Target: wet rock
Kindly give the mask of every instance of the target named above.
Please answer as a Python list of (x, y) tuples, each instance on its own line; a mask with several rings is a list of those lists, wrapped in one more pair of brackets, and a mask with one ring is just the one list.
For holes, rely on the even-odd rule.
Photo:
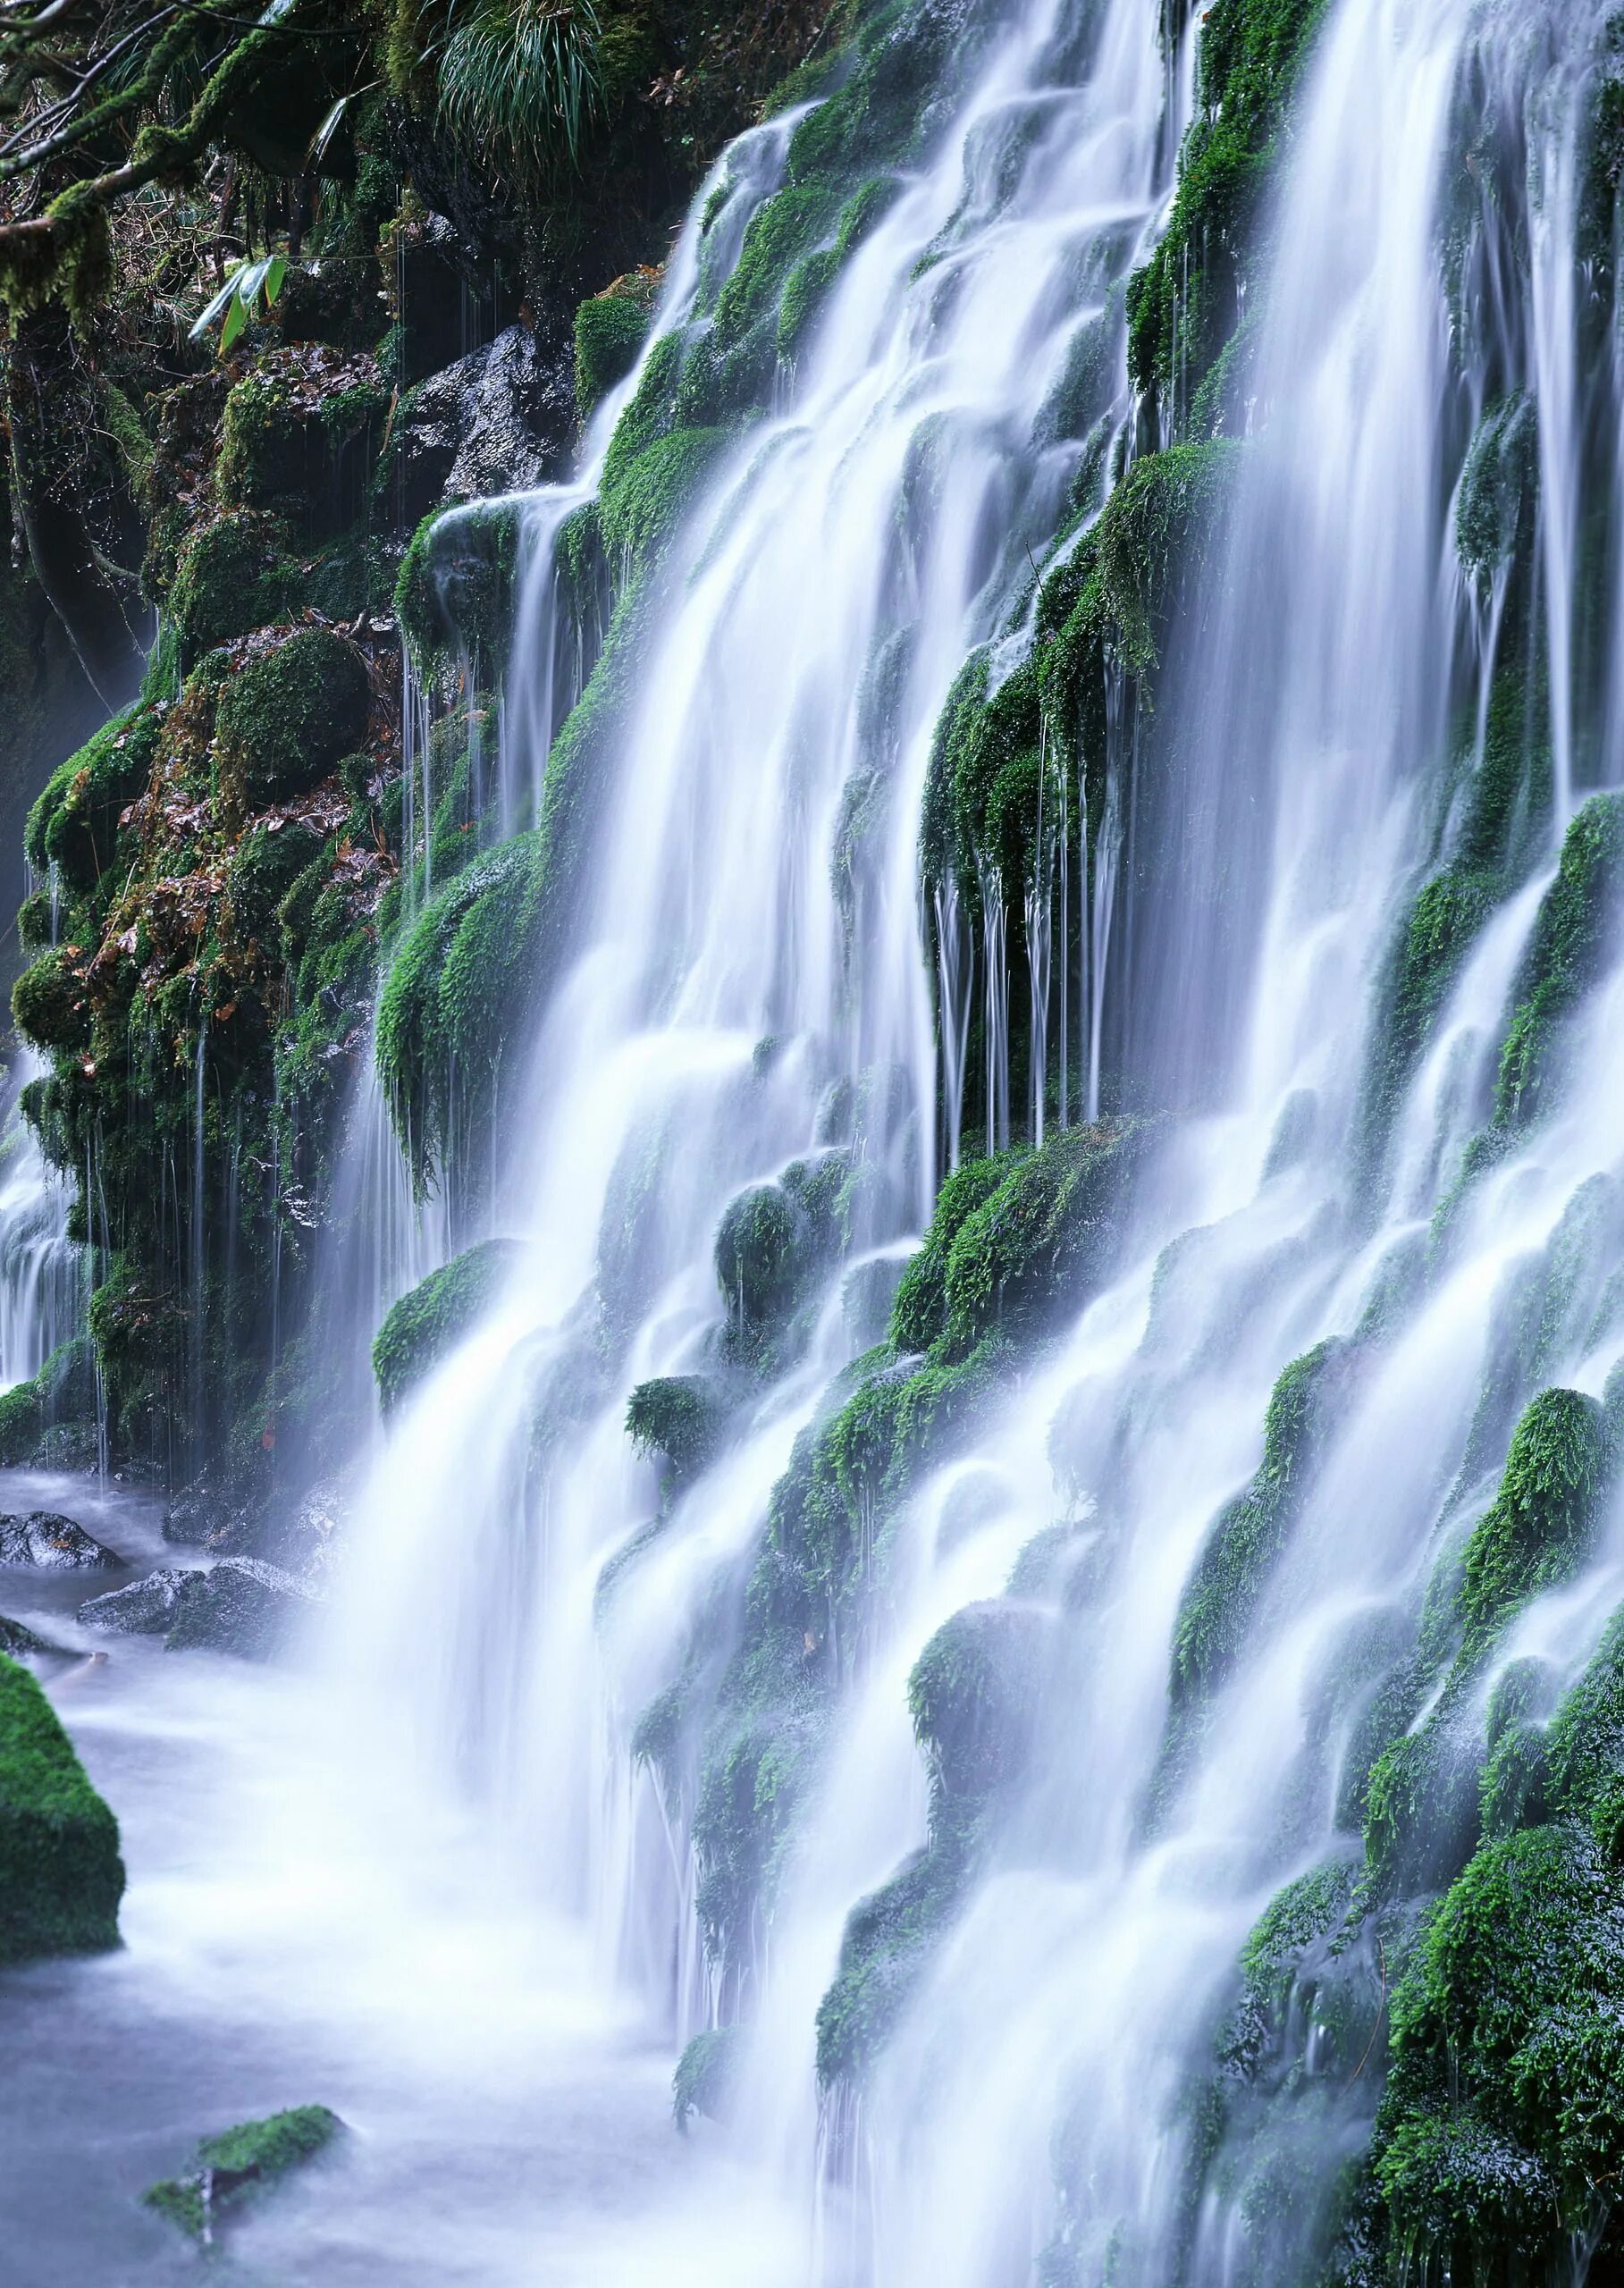
[(64, 1649), (53, 1644), (23, 1624), (0, 1614), (0, 1650), (14, 1659), (44, 1655), (63, 1655)]
[(420, 384), (402, 403), (395, 433), (396, 467), (405, 522), (414, 523), (441, 500), (467, 500), (534, 488), (544, 481), (570, 440), (574, 421), (574, 384), (568, 363), (546, 356), (526, 327), (514, 324), (484, 349), (460, 359)]
[(322, 1482), (310, 1488), (290, 1511), (273, 1511), (259, 1528), (255, 1552), (307, 1583), (318, 1582), (328, 1570), (348, 1514), (348, 1500), (341, 1489), (332, 1483)]
[(157, 1569), (146, 1578), (88, 1600), (78, 1609), (77, 1619), (84, 1626), (122, 1634), (163, 1634), (172, 1627), (186, 1581), (198, 1577), (182, 1569), (168, 1568)]
[(346, 2124), (325, 2106), (295, 2107), (262, 2120), (245, 2124), (198, 2142), (196, 2170), (187, 2176), (154, 2184), (143, 2197), (145, 2203), (206, 2247), (211, 2244), (221, 2225), (290, 2174), (328, 2151), (343, 2132)]
[(162, 1527), (164, 1540), (172, 1544), (218, 1551), (227, 1554), (245, 1553), (257, 1524), (257, 1513), (245, 1503), (230, 1499), (202, 1480), (178, 1494), (165, 1510)]
[(41, 1569), (59, 1570), (118, 1568), (124, 1560), (96, 1541), (74, 1521), (63, 1515), (40, 1511), (23, 1516), (0, 1515), (0, 1564), (29, 1566)]
[(169, 1651), (209, 1650), (248, 1659), (271, 1660), (285, 1648), (316, 1602), (314, 1593), (293, 1575), (260, 1559), (235, 1557), (224, 1560), (209, 1571), (184, 1575), (166, 1646)]

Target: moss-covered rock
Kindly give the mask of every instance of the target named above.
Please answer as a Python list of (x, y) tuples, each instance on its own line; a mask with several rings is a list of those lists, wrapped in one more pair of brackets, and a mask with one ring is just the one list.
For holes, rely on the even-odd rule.
[(476, 662), (482, 678), (493, 679), (503, 669), (511, 636), (523, 541), (523, 511), (516, 503), (498, 501), (429, 512), (412, 537), (401, 562), (394, 594), (395, 613), (420, 674), (431, 680), (446, 654), (462, 651)]
[(582, 419), (587, 419), (604, 396), (632, 370), (649, 332), (652, 312), (652, 282), (636, 273), (579, 305), (574, 324), (575, 373), (577, 408)]
[(332, 771), (341, 758), (364, 744), (371, 707), (371, 686), (365, 658), (354, 644), (330, 628), (313, 627), (295, 630), (256, 652), (228, 680), (218, 701), (217, 743), (221, 789), (242, 810), (251, 812), (276, 801), (302, 794)]
[(473, 1247), (435, 1272), (392, 1307), (377, 1335), (373, 1347), (373, 1363), (382, 1406), (387, 1415), (439, 1364), (478, 1320), (524, 1254), (517, 1243), (495, 1239)]
[(283, 517), (307, 541), (328, 537), (355, 520), (382, 432), (390, 396), (375, 361), (366, 356), (344, 356), (315, 343), (272, 352), (231, 389), (225, 403), (217, 477), (220, 497), (228, 507), (263, 509)]
[(80, 1051), (88, 1047), (91, 1030), (90, 1006), (85, 982), (82, 955), (78, 962), (62, 951), (46, 952), (18, 979), (12, 994), (12, 1012), (22, 1037), (45, 1051)]
[(1279, 142), (1316, 34), (1325, 13), (1325, 0), (1216, 0), (1201, 17), (1197, 108), (1181, 155), (1178, 188), (1171, 214), (1152, 257), (1131, 282), (1128, 295), (1131, 370), (1137, 387), (1158, 396), (1165, 435), (1175, 433), (1241, 323), (1258, 215), (1276, 164)]
[(93, 891), (102, 873), (113, 863), (121, 816), (146, 786), (159, 744), (163, 719), (159, 708), (143, 707), (114, 720), (55, 772), (30, 811), (24, 837), (29, 859), (41, 875), (55, 864), (72, 890)]
[(673, 2076), (673, 2115), (677, 2129), (686, 2135), (694, 2114), (719, 2122), (726, 2119), (739, 2061), (740, 2028), (729, 2026), (701, 2031), (686, 2044)]
[(164, 606), (179, 642), (179, 663), (188, 670), (206, 652), (284, 618), (304, 593), (304, 585), (283, 552), (282, 530), (273, 518), (250, 510), (225, 513), (196, 531), (181, 547)]
[(117, 1913), (125, 1881), (116, 1819), (88, 1782), (66, 1734), (36, 1679), (5, 1654), (0, 1654), (0, 1964), (42, 1956), (98, 1952), (118, 1945)]
[(1556, 879), (1544, 899), (1514, 993), (1514, 1005), (1504, 1040), (1496, 1087), (1494, 1121), (1500, 1131), (1524, 1131), (1550, 1108), (1561, 1086), (1564, 1023), (1600, 977), (1616, 945), (1616, 918), (1624, 875), (1624, 795), (1594, 795), (1574, 818), (1566, 836)]
[(383, 987), (378, 1014), (378, 1064), (400, 1140), (422, 1188), (439, 1173), (478, 1165), (477, 1142), (487, 1134), (509, 1039), (537, 977), (545, 916), (546, 845), (543, 835), (519, 835), (474, 862), (433, 898), (400, 943)]
[(287, 2177), (331, 2150), (345, 2131), (341, 2118), (325, 2106), (315, 2105), (291, 2108), (261, 2120), (244, 2124), (199, 2141), (194, 2171), (189, 2175), (152, 2185), (143, 2196), (146, 2205), (206, 2247), (219, 2228)]
[(647, 1456), (658, 1456), (666, 1463), (673, 1484), (679, 1485), (701, 1473), (719, 1450), (724, 1434), (728, 1409), (725, 1392), (713, 1376), (685, 1375), (646, 1381), (632, 1391), (627, 1412), (627, 1429), (634, 1446)]

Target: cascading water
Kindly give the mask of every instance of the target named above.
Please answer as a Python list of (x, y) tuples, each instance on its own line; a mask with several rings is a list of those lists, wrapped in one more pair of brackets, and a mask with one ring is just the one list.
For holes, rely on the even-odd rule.
[[(1032, 1043), (1027, 1125), (1042, 1139), (1046, 1035), (1093, 1120), (1114, 1100), (1187, 1115), (1161, 1141), (1117, 1278), (977, 1443), (911, 1502), (888, 1549), (885, 1619), (855, 1661), (770, 1920), (721, 1983), (702, 1974), (685, 1805), (631, 1762), (630, 1720), (726, 1653), (737, 1581), (800, 1431), (853, 1346), (835, 1291), (812, 1301), (797, 1348), (739, 1412), (726, 1459), (661, 1496), (625, 1450), (627, 1393), (715, 1358), (713, 1279), (772, 1182), (868, 1165), (858, 1247), (891, 1254), (934, 1190), (935, 1047), (913, 876), (931, 732), (962, 660), (1019, 593), (1021, 560), (1054, 532), (1081, 450), (1041, 442), (1086, 276), (1105, 307), (1157, 215), (1183, 73), (1167, 74), (1153, 9), (1117, 0), (1071, 50), (1064, 7), (1011, 12), (951, 129), (845, 271), (770, 418), (725, 458), (682, 538), (595, 837), (576, 958), (538, 1027), (531, 1136), (503, 1222), (532, 1236), (500, 1308), (400, 1422), (375, 1484), (345, 1654), (368, 1718), (491, 1800), (554, 1905), (584, 1914), (679, 2032), (743, 2017), (741, 2141), (793, 2183), (823, 2149), (819, 2260), (829, 2277), (968, 2284), (1022, 2277), (1041, 2249), (1057, 2278), (1227, 2276), (1238, 2261), (1289, 2267), (1320, 2220), (1294, 2210), (1262, 2258), (1219, 2171), (1202, 2186), (1188, 2093), (1241, 1940), (1283, 1880), (1351, 1850), (1337, 1787), (1359, 1695), (1409, 1629), (1436, 1537), (1503, 1450), (1507, 1420), (1472, 1463), (1486, 1315), (1509, 1266), (1543, 1251), (1606, 1152), (1607, 1060), (1577, 1051), (1586, 1081), (1555, 1131), (1490, 1167), (1425, 1289), (1403, 1283), (1491, 1089), (1499, 1025), (1578, 781), (1602, 770), (1578, 725), (1611, 721), (1616, 702), (1579, 693), (1572, 575), (1579, 467), (1572, 189), (1588, 11), (1511, 24), (1492, 12), (1348, 0), (1332, 10), (1279, 204), (1244, 458), (1213, 585), (1176, 628), (1155, 740), (1106, 693), (1117, 735), (1087, 854), (1077, 944), (1052, 856), (1024, 890)], [(904, 1687), (917, 1658), (956, 1611), (1003, 1596), (1020, 1552), (1059, 1521), (1067, 1557), (1009, 1599), (1040, 1709), (988, 1855), (858, 2102), (816, 2115), (813, 2028), (850, 1911), (929, 1835)], [(1456, 524), (1487, 422), (1524, 403), (1537, 432), (1542, 611), (1521, 627), (1550, 665), (1549, 783), (1507, 845), (1504, 908), (1463, 951), (1429, 1055), (1376, 1085), (1395, 913), (1459, 842), (1462, 778), (1482, 770), (1509, 623), (1456, 568)], [(1202, 1614), (1275, 1377), (1301, 1354), (1334, 1386), (1333, 1425), (1315, 1489), (1231, 1643)], [(949, 1163), (957, 1161), (972, 996), (980, 995), (981, 1116), (993, 1151), (1022, 1115), (1011, 1087), (1008, 892), (984, 853), (980, 944), (938, 887)], [(558, 716), (547, 548), (528, 578), (502, 770), (521, 778)], [(1462, 107), (1487, 94), (1500, 187), (1533, 216), (1527, 274), (1494, 212), (1445, 215)], [(1572, 1669), (1594, 1642), (1617, 1556), (1608, 1544), (1594, 1591), (1538, 1629)], [(425, 1594), (441, 1621), (404, 1705), (389, 1686)], [(1358, 2086), (1328, 2107), (1330, 2150), (1358, 2152), (1370, 2112)], [(1611, 1321), (1597, 1342), (1545, 1364), (1599, 1389)], [(1095, 414), (1125, 420), (1120, 339)], [(1018, 612), (992, 684), (1037, 638)], [(550, 537), (596, 478), (543, 509)], [(1612, 988), (1585, 1021), (1604, 1040)]]
[[(9, 1117), (0, 1170), (0, 1384), (8, 1387), (33, 1377), (55, 1351), (80, 1331), (85, 1300), (81, 1251), (68, 1238), (68, 1193), (63, 1182), (46, 1166), (34, 1132), (13, 1115)], [(36, 1075), (30, 1064), (18, 1077), (18, 1089)]]
[[(1596, 239), (1593, 97), (1608, 37), (1603, 0), (1328, 0), (1221, 390), (1191, 371), (1201, 283), (1182, 245), (1157, 418), (1128, 387), (1129, 280), (1167, 224), (1182, 130), (1224, 125), (1194, 72), (1201, 27), (1149, 0), (1014, 0), (956, 12), (912, 157), (891, 190), (855, 189), (785, 291), (766, 409), (715, 404), (762, 243), (805, 192), (795, 112), (736, 145), (689, 219), (642, 363), (593, 420), (576, 480), (528, 500), (498, 749), (477, 753), (470, 816), (492, 839), (577, 836), (579, 880), (533, 1014), (516, 1136), (446, 1123), (442, 1220), (421, 1220), (366, 1072), (335, 1222), (328, 1341), (350, 1356), (392, 1294), (470, 1237), (506, 1242), (496, 1300), (396, 1411), (371, 1472), (299, 1737), (310, 1771), (270, 1896), (305, 1918), (343, 1883), (389, 1930), (349, 2009), (405, 2023), (441, 2070), (467, 2013), (502, 2074), (558, 2035), (560, 1984), (619, 1994), (682, 2059), (678, 2108), (723, 2111), (729, 2173), (672, 2239), (674, 2276), (911, 2288), (1295, 2283), (1358, 2271), (1393, 1964), (1477, 1842), (1477, 1775), (1504, 1686), (1570, 1684), (1624, 1594), (1624, 1523), (1614, 1502), (1512, 1619), (1449, 1635), (1519, 1420), (1552, 1397), (1599, 1440), (1623, 1338), (1615, 950), (1621, 694), (1617, 246)], [(440, 808), (427, 725), (408, 744), (407, 916), (433, 918)], [(619, 710), (586, 793), (552, 767), (608, 686)], [(657, 552), (658, 486), (617, 495), (627, 431), (686, 501)], [(1063, 1211), (1110, 1163), (1109, 1247), (1074, 1248)], [(1024, 1240), (1062, 1282), (1060, 1319), (1022, 1321)], [(559, 2275), (647, 2276), (643, 2239)], [(945, 1268), (916, 1243), (939, 1198), (956, 1216)], [(587, 614), (574, 573), (589, 531), (602, 543)], [(1459, 1749), (1472, 1810), (1439, 1812)], [(1052, 1195), (1002, 1189), (1039, 1165), (1060, 1171)]]

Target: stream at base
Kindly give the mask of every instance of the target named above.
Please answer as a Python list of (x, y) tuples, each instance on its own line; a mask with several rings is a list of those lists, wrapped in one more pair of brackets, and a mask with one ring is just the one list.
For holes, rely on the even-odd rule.
[[(481, 1853), (476, 1833), (426, 1799), (410, 1854), (380, 1857), (372, 1826), (351, 1820), (341, 1793), (342, 1740), (319, 1736), (329, 1705), (297, 1668), (265, 1670), (206, 1655), (167, 1656), (156, 1640), (95, 1636), (73, 1624), (73, 1608), (113, 1577), (0, 1573), (3, 1609), (87, 1660), (46, 1666), (42, 1677), (97, 1786), (118, 1809), (129, 1878), (119, 1954), (0, 1974), (0, 2024), (9, 2099), (0, 2174), (8, 2288), (116, 2288), (193, 2277), (199, 2261), (139, 2201), (146, 2186), (184, 2168), (199, 2135), (295, 2104), (331, 2104), (353, 2132), (340, 2157), (240, 2224), (210, 2273), (222, 2281), (365, 2288), (547, 2282), (564, 2288), (613, 2288), (658, 2274), (674, 2288), (765, 2288), (791, 2276), (805, 2220), (768, 2208), (702, 2136), (685, 2147), (670, 2121), (670, 2057), (597, 1976), (576, 1931), (550, 1922)], [(172, 1560), (151, 1497), (85, 1481), (0, 1471), (0, 1510), (61, 1508), (136, 1566)], [(719, 2245), (713, 2226), (721, 2200), (736, 2227)]]

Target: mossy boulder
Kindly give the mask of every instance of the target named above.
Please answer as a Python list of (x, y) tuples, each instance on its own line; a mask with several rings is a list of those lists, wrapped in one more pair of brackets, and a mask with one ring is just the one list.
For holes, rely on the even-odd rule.
[(43, 954), (16, 981), (12, 995), (12, 1011), (18, 1027), (24, 1038), (44, 1051), (78, 1052), (88, 1047), (91, 1029), (91, 1011), (83, 973), (62, 952)]
[(1570, 1575), (1588, 1548), (1600, 1496), (1608, 1476), (1608, 1452), (1602, 1405), (1593, 1398), (1571, 1390), (1550, 1389), (1535, 1399), (1517, 1424), (1497, 1497), (1467, 1544), (1460, 1597), (1466, 1656), (1476, 1656), (1532, 1595)]
[(57, 1348), (35, 1376), (0, 1394), (0, 1467), (15, 1468), (33, 1460), (50, 1431), (94, 1417), (96, 1406), (95, 1364), (89, 1342), (82, 1336)]
[(147, 786), (160, 743), (164, 716), (157, 707), (141, 707), (108, 723), (86, 746), (57, 768), (34, 804), (26, 824), (25, 845), (29, 862), (42, 876), (55, 864), (65, 885), (73, 891), (90, 892), (114, 860), (121, 815)]
[(153, 2184), (143, 2196), (145, 2204), (205, 2246), (211, 2242), (218, 2227), (296, 2172), (331, 2150), (345, 2132), (341, 2119), (325, 2106), (311, 2105), (289, 2109), (264, 2119), (241, 2124), (198, 2142), (194, 2170), (186, 2176)]
[(717, 2122), (725, 2121), (739, 2061), (742, 2031), (736, 2025), (703, 2031), (686, 2045), (672, 2080), (673, 2115), (677, 2130), (686, 2136), (695, 2114)]
[(604, 396), (631, 371), (647, 337), (652, 315), (652, 294), (635, 273), (630, 282), (622, 281), (578, 306), (574, 326), (575, 373), (577, 408), (582, 419), (586, 420)]
[(634, 1388), (628, 1403), (626, 1429), (635, 1449), (649, 1457), (658, 1457), (665, 1463), (671, 1483), (680, 1485), (698, 1475), (716, 1454), (722, 1442), (728, 1410), (724, 1389), (714, 1377), (685, 1375), (646, 1381)]
[(206, 652), (285, 618), (300, 591), (298, 576), (282, 551), (282, 533), (273, 517), (247, 510), (225, 513), (198, 530), (182, 546), (164, 605), (179, 642), (181, 668), (187, 670)]
[(343, 757), (364, 744), (373, 697), (366, 660), (357, 647), (330, 628), (313, 627), (291, 631), (253, 654), (226, 683), (217, 707), (217, 746), (220, 787), (241, 810), (251, 812), (302, 794), (330, 774)]
[(446, 656), (461, 651), (478, 662), (482, 675), (494, 678), (503, 669), (511, 639), (523, 545), (524, 511), (515, 501), (497, 501), (432, 511), (421, 522), (403, 556), (395, 588), (394, 610), (420, 674), (430, 677)]
[(108, 1949), (118, 1944), (117, 1913), (125, 1881), (116, 1820), (88, 1779), (66, 1734), (37, 1680), (8, 1656), (0, 1653), (0, 1963)]
[(231, 390), (224, 406), (217, 478), (220, 499), (228, 507), (265, 510), (282, 516), (307, 542), (325, 538), (353, 523), (361, 507), (390, 398), (375, 360), (310, 344), (272, 352)]
[(381, 1403), (386, 1415), (393, 1410), (476, 1323), (525, 1252), (517, 1242), (492, 1239), (472, 1248), (435, 1272), (392, 1307), (374, 1341), (372, 1356)]

